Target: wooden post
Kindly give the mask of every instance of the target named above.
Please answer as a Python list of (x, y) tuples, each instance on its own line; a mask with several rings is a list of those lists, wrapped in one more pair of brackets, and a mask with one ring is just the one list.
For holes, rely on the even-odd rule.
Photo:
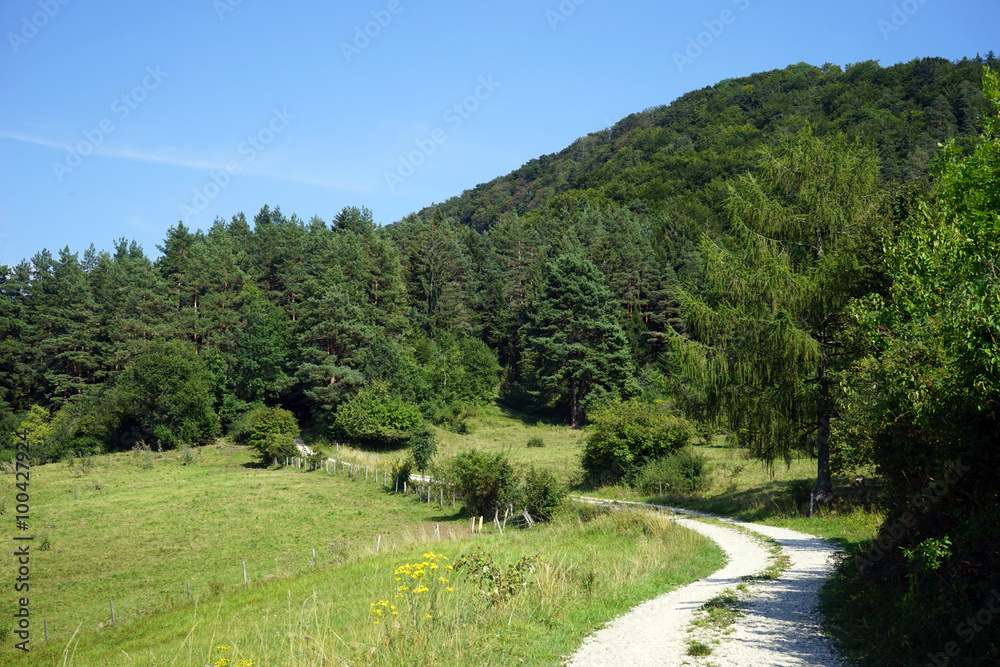
[(245, 561), (242, 562), (243, 572), (244, 584), (247, 585), (247, 578)]
[(398, 488), (399, 484), (398, 483), (399, 481), (398, 476), (395, 480), (395, 493), (398, 493), (399, 489)]
[(500, 524), (499, 520), (497, 516), (495, 516), (494, 521), (500, 535), (503, 536), (503, 530)]
[(188, 602), (190, 602), (190, 582), (186, 582), (187, 598)]
[(478, 532), (482, 533), (483, 521), (483, 517), (482, 514), (479, 518), (478, 528)]
[(380, 549), (381, 536), (380, 534), (377, 536), (376, 551), (378, 553)]
[(112, 599), (110, 602), (110, 609), (111, 613), (112, 625), (115, 625), (116, 621), (115, 620), (115, 615), (113, 601)]
[(810, 493), (810, 506), (809, 515), (810, 519), (813, 515), (814, 503), (814, 493)]
[(470, 533), (475, 533), (475, 519), (474, 517), (470, 517)]
[(404, 488), (403, 492), (405, 496), (407, 493), (407, 483), (408, 482), (404, 481)]

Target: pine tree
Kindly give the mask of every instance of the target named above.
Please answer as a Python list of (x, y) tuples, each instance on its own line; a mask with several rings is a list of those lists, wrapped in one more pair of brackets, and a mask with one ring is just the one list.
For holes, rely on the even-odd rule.
[(560, 255), (548, 268), (544, 288), (533, 314), (533, 324), (525, 337), (524, 366), (530, 391), (544, 405), (566, 407), (573, 428), (580, 428), (583, 424), (585, 406), (590, 398), (632, 394), (636, 389), (627, 341), (614, 315), (614, 299), (601, 274), (591, 261), (577, 254)]

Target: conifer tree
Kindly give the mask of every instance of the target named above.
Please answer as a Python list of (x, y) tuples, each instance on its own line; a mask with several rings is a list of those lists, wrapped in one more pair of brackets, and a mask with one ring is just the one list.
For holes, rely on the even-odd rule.
[(631, 359), (626, 338), (614, 315), (614, 299), (601, 274), (591, 261), (577, 254), (565, 254), (549, 264), (543, 292), (535, 307), (532, 324), (525, 337), (524, 372), (532, 393), (543, 405), (564, 407), (574, 428), (582, 427), (587, 399), (633, 393), (636, 389)]
[(789, 458), (793, 449), (814, 443), (818, 459), (816, 497), (823, 502), (833, 497), (829, 460), (830, 421), (833, 414), (830, 371), (841, 359), (844, 310), (849, 300), (870, 290), (881, 223), (877, 160), (869, 150), (848, 144), (841, 138), (818, 140), (807, 126), (796, 136), (785, 141), (775, 154), (764, 154), (755, 173), (746, 174), (731, 187), (727, 206), (732, 226), (732, 244), (723, 245), (706, 239), (700, 247), (706, 262), (705, 288), (700, 296), (684, 295), (683, 312), (691, 328), (692, 339), (674, 338), (686, 374), (707, 384), (710, 414), (725, 415), (755, 456), (771, 464), (778, 458)]

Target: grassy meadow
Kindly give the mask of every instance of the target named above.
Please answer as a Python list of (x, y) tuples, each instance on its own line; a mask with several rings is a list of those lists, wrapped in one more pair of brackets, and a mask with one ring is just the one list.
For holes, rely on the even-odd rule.
[[(260, 468), (248, 450), (221, 444), (197, 449), (194, 462), (185, 466), (180, 452), (118, 454), (37, 467), (32, 470), (31, 522), (36, 536), (31, 553), (31, 654), (20, 654), (7, 634), (0, 649), (0, 662), (39, 665), (224, 664), (239, 665), (404, 664), (427, 658), (438, 664), (512, 664), (557, 664), (588, 632), (646, 598), (705, 575), (720, 566), (723, 558), (714, 544), (661, 518), (579, 509), (535, 530), (469, 535), (467, 520), (450, 507), (385, 492), (371, 477)], [(427, 553), (443, 553), (450, 561), (477, 546), (502, 566), (537, 554), (523, 593), (502, 601), (491, 601), (461, 575), (454, 576), (447, 596), (440, 595), (431, 620), (421, 605), (400, 606), (407, 620), (398, 627), (373, 623), (372, 603), (396, 601), (395, 568), (423, 561)], [(14, 476), (0, 477), (0, 497), (13, 498)], [(12, 581), (15, 562), (9, 552), (3, 558), (4, 575)], [(49, 641), (44, 641), (42, 619), (48, 619)], [(242, 562), (246, 561), (249, 584), (243, 586)], [(375, 554), (376, 535), (382, 535), (381, 550)], [(115, 625), (111, 624), (110, 600), (115, 606)]]
[[(373, 451), (318, 443), (327, 455), (356, 464), (354, 475), (261, 467), (249, 450), (222, 442), (193, 450), (193, 461), (180, 452), (130, 452), (40, 466), (32, 470), (31, 654), (14, 651), (9, 634), (0, 647), (0, 662), (63, 665), (203, 665), (442, 664), (557, 664), (591, 631), (644, 599), (709, 573), (722, 564), (722, 553), (705, 539), (660, 517), (576, 507), (533, 531), (510, 529), (501, 538), (490, 525), (484, 534), (472, 535), (459, 506), (390, 493), (374, 480), (406, 451)], [(587, 491), (588, 495), (669, 504), (788, 527), (827, 537), (847, 546), (872, 538), (882, 517), (877, 510), (860, 508), (846, 479), (835, 479), (840, 500), (806, 516), (816, 462), (803, 458), (769, 469), (719, 440), (696, 448), (712, 461), (708, 487), (698, 495), (644, 494), (619, 486)], [(584, 433), (557, 425), (518, 420), (491, 406), (470, 420), (470, 432), (461, 435), (438, 429), (440, 458), (472, 448), (507, 452), (516, 462), (551, 468), (570, 485), (578, 485)], [(521, 593), (504, 600), (491, 599), (459, 573), (449, 573), (447, 585), (432, 577), (421, 600), (397, 590), (396, 569), (442, 556), (438, 572), (479, 546), (508, 578), (518, 576), (504, 568), (524, 557), (535, 557)], [(0, 498), (6, 498), (6, 518), (13, 522), (14, 476), (0, 476)], [(8, 582), (13, 580), (15, 564), (10, 551), (1, 558)], [(544, 447), (527, 447), (532, 437), (542, 439)], [(42, 620), (48, 619), (49, 641), (44, 642)], [(5, 600), (3, 613), (8, 619), (14, 608)], [(111, 625), (110, 600), (115, 602), (115, 625)], [(242, 562), (246, 562), (248, 585), (243, 584)]]

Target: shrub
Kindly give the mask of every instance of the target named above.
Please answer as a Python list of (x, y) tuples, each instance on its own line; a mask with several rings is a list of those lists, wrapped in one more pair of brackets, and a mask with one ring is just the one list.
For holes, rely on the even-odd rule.
[(391, 394), (386, 383), (376, 382), (371, 384), (338, 408), (335, 419), (335, 429), (337, 433), (352, 440), (377, 444), (395, 444), (407, 440), (422, 421), (419, 408)]
[(632, 480), (632, 487), (644, 492), (652, 493), (662, 489), (671, 493), (688, 494), (703, 490), (708, 485), (710, 467), (707, 457), (689, 447), (684, 448), (654, 461), (649, 462), (636, 472)]
[(397, 460), (393, 463), (391, 472), (394, 480), (393, 489), (402, 488), (405, 483), (409, 482), (413, 467), (413, 462), (411, 458), (407, 458)]
[(449, 475), (453, 479), (458, 494), (465, 504), (467, 513), (471, 516), (490, 515), (509, 504), (521, 505), (522, 498), (518, 475), (515, 467), (504, 453), (487, 453), (471, 449), (455, 457), (450, 466)]
[(299, 433), (298, 422), (290, 411), (276, 407), (265, 407), (261, 406), (253, 410), (248, 416), (242, 434), (244, 444), (257, 450), (265, 461), (272, 459), (281, 459), (300, 455), (294, 440)]
[(688, 443), (693, 434), (692, 424), (683, 418), (670, 415), (660, 406), (634, 400), (614, 404), (596, 415), (583, 453), (582, 466), (591, 484), (608, 484), (633, 475), (647, 463), (663, 457), (681, 448)]
[(528, 439), (527, 444), (527, 448), (543, 448), (545, 445), (544, 440), (541, 438), (536, 436)]
[(536, 469), (532, 464), (525, 476), (524, 485), (524, 495), (526, 508), (531, 515), (541, 520), (546, 521), (550, 520), (563, 504), (568, 492), (567, 488), (557, 480), (556, 476), (549, 470), (540, 468)]
[(430, 463), (437, 451), (437, 446), (436, 437), (433, 428), (428, 424), (424, 424), (414, 432), (409, 441), (408, 445), (412, 458), (417, 469), (422, 473), (429, 467)]

